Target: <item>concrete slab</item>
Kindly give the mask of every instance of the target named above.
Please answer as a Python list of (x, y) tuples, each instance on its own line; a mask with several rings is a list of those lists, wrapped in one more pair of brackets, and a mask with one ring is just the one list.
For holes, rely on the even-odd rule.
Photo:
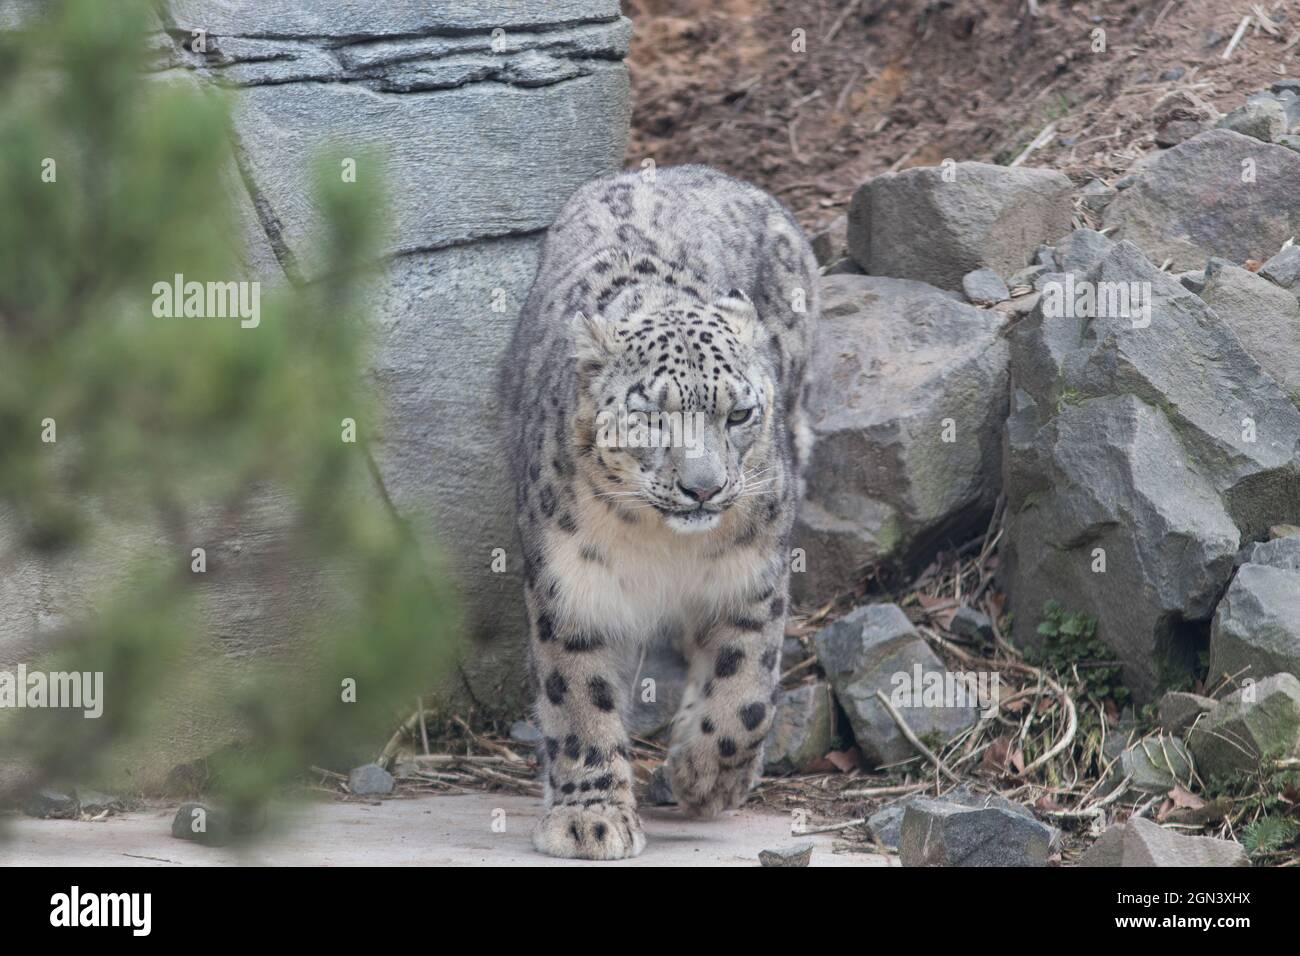
[[(832, 852), (833, 834), (792, 837), (789, 816), (745, 809), (710, 822), (689, 821), (673, 808), (646, 808), (643, 814), (648, 840), (647, 850), (635, 860), (606, 863), (550, 859), (534, 852), (528, 837), (541, 809), (537, 800), (513, 795), (476, 793), (397, 798), (375, 803), (323, 802), (283, 808), (286, 826), (276, 827), (251, 849), (208, 848), (170, 837), (170, 825), (176, 806), (132, 812), (96, 823), (11, 817), (5, 820), (0, 843), (0, 865), (15, 866), (507, 866), (756, 866), (758, 851), (807, 840), (816, 843), (811, 866), (898, 866), (897, 858), (870, 854)], [(504, 821), (504, 832), (494, 832), (493, 820)]]

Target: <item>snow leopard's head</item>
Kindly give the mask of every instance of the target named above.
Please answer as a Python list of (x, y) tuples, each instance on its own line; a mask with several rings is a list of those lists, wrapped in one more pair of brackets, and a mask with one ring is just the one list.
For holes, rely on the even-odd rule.
[(584, 440), (593, 442), (591, 477), (599, 493), (626, 512), (654, 511), (670, 529), (684, 534), (715, 529), (723, 512), (743, 498), (760, 493), (774, 478), (771, 438), (778, 390), (764, 330), (748, 296), (736, 289), (706, 305), (676, 303), (650, 308), (615, 301), (602, 315), (580, 315), (576, 320), (575, 337), (579, 376), (579, 428)]

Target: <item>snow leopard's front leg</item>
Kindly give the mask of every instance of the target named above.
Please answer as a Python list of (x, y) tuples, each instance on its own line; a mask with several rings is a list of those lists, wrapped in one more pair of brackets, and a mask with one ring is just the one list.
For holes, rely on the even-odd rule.
[(779, 581), (760, 589), (742, 612), (721, 618), (689, 643), (690, 679), (681, 709), (675, 720), (669, 759), (669, 772), (676, 801), (689, 815), (706, 818), (741, 805), (761, 772), (763, 744), (772, 722), (786, 615), (787, 576), (782, 575)]
[(623, 691), (620, 687), (615, 653), (602, 636), (567, 625), (530, 594), (531, 654), (540, 690), (537, 706), (538, 721), (544, 739), (540, 751), (544, 774), (546, 811), (533, 832), (534, 847), (543, 853), (558, 857), (606, 860), (637, 856), (646, 845), (633, 794), (628, 742), (621, 715)]

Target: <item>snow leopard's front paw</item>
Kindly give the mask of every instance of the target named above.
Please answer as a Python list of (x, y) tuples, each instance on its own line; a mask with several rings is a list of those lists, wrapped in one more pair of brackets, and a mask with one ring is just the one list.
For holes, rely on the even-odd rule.
[(549, 809), (533, 831), (533, 844), (538, 851), (551, 856), (595, 860), (613, 860), (634, 857), (640, 854), (646, 843), (640, 819), (634, 807), (611, 803), (588, 806), (557, 806)]
[(708, 819), (720, 812), (740, 807), (757, 778), (759, 749), (738, 754), (736, 744), (730, 737), (698, 736), (675, 745), (669, 753), (668, 770), (674, 797), (679, 805), (689, 816)]

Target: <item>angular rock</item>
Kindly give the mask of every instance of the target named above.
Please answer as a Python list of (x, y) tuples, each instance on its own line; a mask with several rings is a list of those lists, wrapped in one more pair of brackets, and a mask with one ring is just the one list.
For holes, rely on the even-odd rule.
[(1211, 486), (1190, 469), (1176, 435), (1160, 411), (1131, 396), (1100, 397), (1066, 407), (1046, 425), (1035, 429), (1032, 406), (1015, 413), (1009, 423), (1008, 535), (1009, 561), (1004, 566), (1015, 609), (1013, 634), (1025, 647), (1034, 645), (1044, 604), (1065, 595), (1071, 610), (1098, 618), (1098, 636), (1119, 653), (1127, 685), (1143, 700), (1156, 688), (1165, 672), (1178, 668), (1191, 671), (1195, 649), (1175, 646), (1180, 627), (1185, 621), (1207, 618), (1232, 566), (1240, 536)]
[(1285, 289), (1291, 290), (1300, 296), (1300, 245), (1293, 244), (1280, 251), (1263, 264), (1258, 271), (1258, 275)]
[(1184, 835), (1168, 829), (1142, 817), (1134, 817), (1125, 823), (1112, 825), (1080, 858), (1077, 865), (1089, 867), (1207, 867), (1248, 866), (1249, 862), (1243, 847), (1234, 842), (1207, 837)]
[(997, 497), (1001, 423), (1005, 417), (1006, 342), (998, 333), (1006, 318), (999, 312), (980, 310), (923, 283), (876, 277), (836, 276), (823, 278), (821, 320), (810, 369), (809, 418), (816, 441), (807, 474), (807, 491), (796, 526), (796, 545), (806, 551), (807, 571), (791, 576), (796, 599), (818, 601), (856, 585), (861, 568), (879, 559), (909, 559), (932, 543), (979, 528)]
[(1275, 142), (1289, 131), (1287, 112), (1281, 100), (1265, 93), (1266, 98), (1261, 99), (1253, 98), (1228, 113), (1217, 124), (1219, 128), (1229, 130), (1268, 143)]
[(235, 828), (229, 815), (222, 809), (195, 803), (185, 803), (177, 810), (171, 825), (171, 837), (186, 840), (208, 846), (225, 846), (231, 843), (235, 835)]
[(392, 775), (382, 767), (375, 763), (371, 763), (353, 769), (349, 772), (348, 781), (349, 791), (356, 796), (388, 795), (392, 793), (395, 787), (395, 781)]
[[(1197, 268), (1210, 256), (1219, 256), (1234, 262), (1266, 258), (1287, 239), (1300, 232), (1300, 205), (1293, 200), (1300, 191), (1300, 155), (1281, 146), (1270, 145), (1228, 130), (1208, 130), (1157, 156), (1105, 210), (1105, 226), (1118, 228), (1112, 237), (1134, 242), (1158, 263), (1171, 258), (1173, 272)], [(1253, 173), (1252, 181), (1243, 182), (1243, 173)]]
[(851, 256), (870, 274), (925, 281), (947, 289), (960, 290), (963, 275), (985, 266), (1003, 275), (1027, 264), (1039, 245), (1070, 230), (1072, 183), (1062, 174), (1052, 170), (964, 162), (948, 167), (919, 167), (875, 177), (857, 189), (850, 204), (848, 232)]
[(953, 633), (972, 640), (991, 641), (994, 637), (994, 631), (992, 622), (987, 615), (966, 606), (958, 608), (951, 621), (949, 627)]
[[(1153, 267), (1131, 243), (1119, 242), (1085, 274), (1067, 273), (1061, 284), (1045, 290), (1034, 313), (1011, 332), (1012, 410), (1007, 422), (1004, 464), (1008, 520), (1002, 573), (1015, 608), (1014, 638), (1025, 647), (1039, 641), (1035, 631), (1045, 601), (1059, 599), (1099, 620), (1098, 636), (1119, 653), (1128, 685), (1144, 700), (1165, 677), (1193, 669), (1215, 601), (1227, 585), (1239, 541), (1260, 536), (1271, 525), (1300, 517), (1300, 414), (1283, 388), (1261, 368), (1222, 319), (1199, 298)], [(1118, 291), (1135, 295), (1126, 315)]]
[(805, 867), (809, 865), (814, 848), (814, 844), (810, 840), (785, 847), (762, 850), (759, 854), (760, 863), (764, 867)]
[(1211, 634), (1208, 682), (1213, 683), (1228, 675), (1238, 682), (1244, 679), (1259, 680), (1269, 675), (1284, 672), (1300, 677), (1300, 571), (1249, 563), (1241, 567), (1215, 613)]
[(1162, 729), (1172, 735), (1181, 736), (1198, 721), (1202, 714), (1209, 714), (1218, 706), (1218, 702), (1210, 698), (1187, 692), (1168, 692), (1159, 699), (1157, 706), (1158, 722)]
[(1300, 572), (1300, 534), (1288, 534), (1265, 542), (1256, 542), (1244, 550), (1247, 559), (1244, 563), (1263, 565), (1289, 571)]
[(962, 288), (967, 300), (978, 305), (990, 305), (1006, 300), (1010, 294), (1006, 284), (996, 271), (988, 268), (981, 268), (966, 274), (962, 280)]
[(1075, 230), (1057, 242), (1056, 251), (1060, 272), (1086, 272), (1092, 268), (1113, 250), (1114, 242), (1101, 233), (1091, 229), (1082, 228)]
[(770, 775), (784, 775), (801, 771), (813, 761), (823, 757), (831, 748), (833, 736), (833, 704), (830, 687), (821, 681), (781, 691), (776, 703), (776, 713), (765, 742), (764, 757), (765, 772)]
[(1033, 819), (1032, 811), (995, 794), (987, 794), (974, 791), (965, 783), (941, 797), (933, 798), (918, 794), (906, 797), (877, 811), (867, 819), (868, 830), (886, 847), (898, 848), (901, 837), (902, 823), (907, 807), (919, 800), (929, 800), (972, 808), (981, 808), (995, 807)]
[(1148, 793), (1166, 793), (1176, 784), (1186, 787), (1191, 785), (1191, 762), (1183, 741), (1178, 737), (1159, 735), (1140, 740), (1121, 754), (1118, 770), (1121, 776), (1130, 778), (1128, 786), (1135, 790)]
[(1086, 184), (1081, 192), (1082, 205), (1095, 212), (1101, 212), (1117, 194), (1118, 190), (1099, 179), (1093, 179)]
[(903, 866), (946, 866), (979, 867), (1044, 866), (1059, 843), (1059, 831), (1030, 817), (996, 806), (972, 808), (931, 800), (918, 800), (907, 807), (903, 818), (899, 848)]
[(1219, 707), (1188, 732), (1186, 742), (1195, 760), (1198, 774), (1205, 781), (1256, 771), (1265, 757), (1295, 755), (1300, 749), (1300, 679), (1289, 673), (1281, 673), (1261, 679), (1238, 690), (1221, 701)]
[(77, 816), (78, 806), (74, 797), (64, 792), (50, 789), (40, 789), (29, 796), (24, 804), (23, 811), (26, 815), (42, 819), (53, 818), (71, 818)]
[(1294, 401), (1300, 402), (1300, 298), (1249, 271), (1217, 258), (1212, 258), (1206, 270), (1204, 286), (1199, 295), (1234, 332), (1247, 351), (1288, 393)]
[(821, 664), (852, 727), (856, 742), (866, 758), (878, 766), (898, 763), (917, 755), (875, 695), (878, 689), (893, 702), (918, 737), (936, 736), (946, 740), (973, 724), (978, 716), (975, 706), (928, 706), (912, 697), (904, 698), (893, 693), (901, 687), (910, 690), (916, 673), (947, 675), (943, 664), (916, 631), (897, 605), (878, 604), (859, 608), (817, 632), (813, 638)]

